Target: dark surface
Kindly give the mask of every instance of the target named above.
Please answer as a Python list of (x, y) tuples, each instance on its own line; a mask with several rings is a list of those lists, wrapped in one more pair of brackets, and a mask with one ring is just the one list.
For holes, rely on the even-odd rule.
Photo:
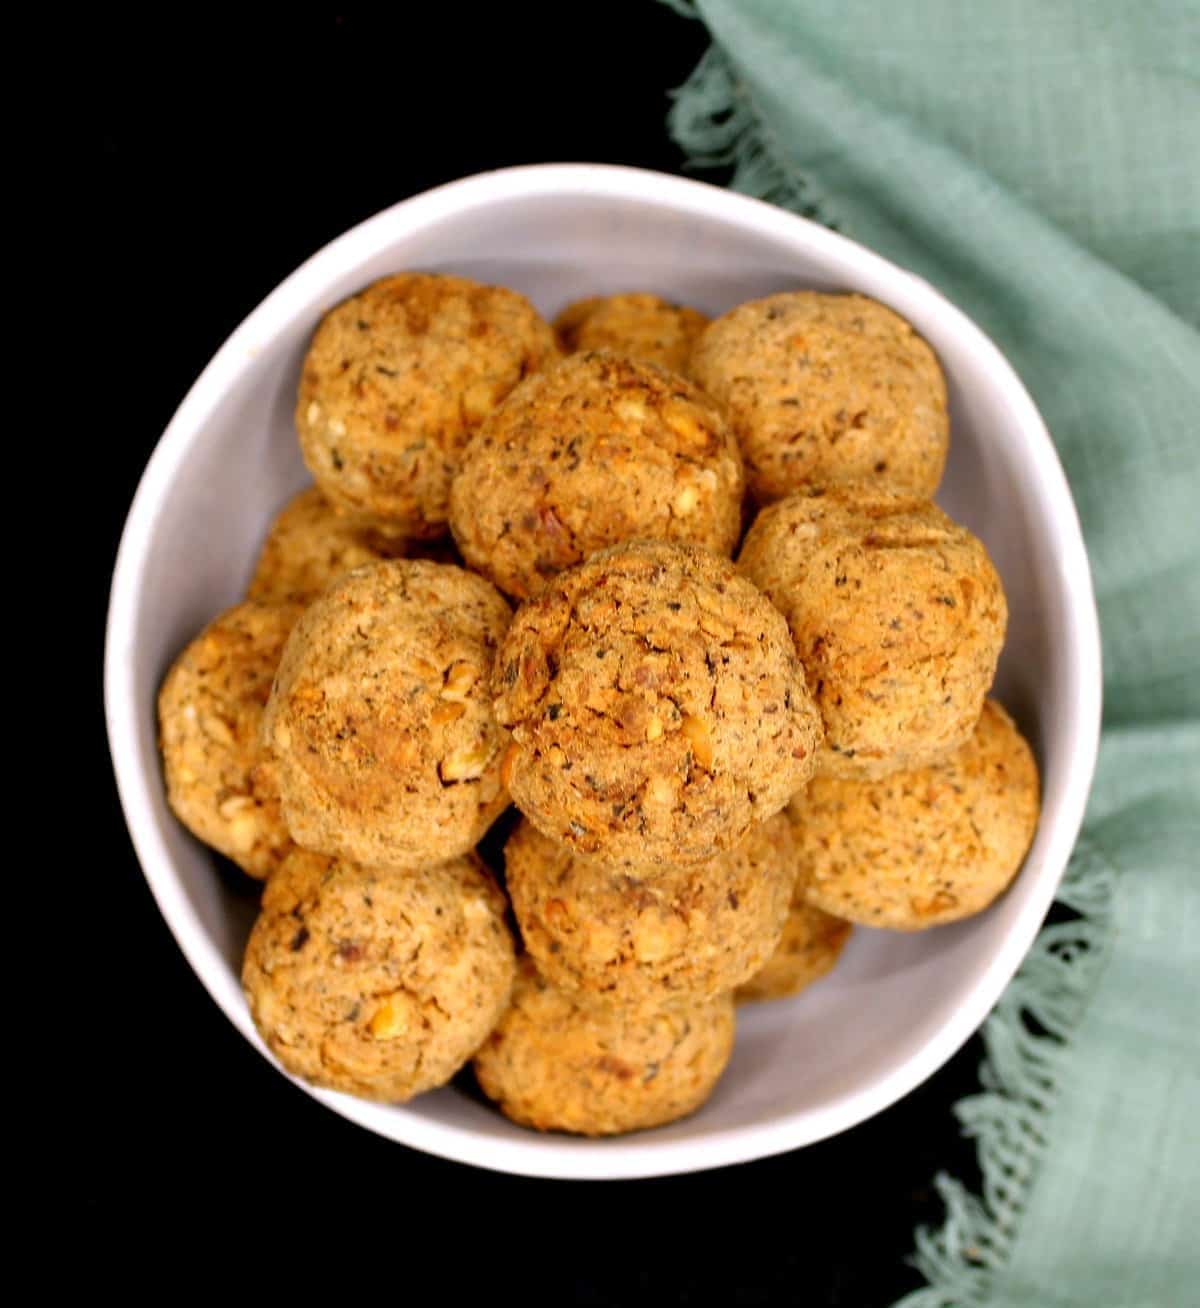
[[(86, 982), (76, 994), (73, 1061), (94, 1077), (59, 1185), (106, 1264), (132, 1241), (192, 1240), (218, 1263), (225, 1252), (298, 1266), (342, 1259), (348, 1268), (398, 1274), (397, 1294), (427, 1265), (449, 1296), (504, 1293), (586, 1304), (802, 1301), (814, 1305), (885, 1305), (918, 1282), (906, 1263), (914, 1225), (941, 1217), (930, 1179), (939, 1168), (969, 1175), (974, 1161), (949, 1108), (975, 1085), (978, 1039), (904, 1103), (842, 1137), (793, 1154), (720, 1172), (631, 1184), (548, 1183), (492, 1175), (405, 1150), (348, 1125), (291, 1087), (239, 1037), (194, 978), (152, 903), (125, 832), (102, 739), (99, 666), (108, 581), (124, 514), (148, 455), (184, 392), (229, 331), (297, 263), (347, 227), (413, 192), (484, 168), (535, 161), (598, 159), (677, 171), (682, 160), (665, 133), (666, 89), (683, 81), (705, 46), (704, 30), (649, 2), (571, 9), (441, 6), (444, 19), (335, 15), (253, 24), (242, 18), (156, 28), (108, 14), (77, 33), (69, 80), (80, 106), (73, 133), (82, 153), (71, 176), (88, 223), (87, 304), (94, 318), (89, 402), (102, 406), (104, 439), (84, 441), (82, 474), (93, 511), (84, 614), (92, 645), (91, 719), (97, 793), (89, 868), (80, 870)], [(354, 1239), (333, 1247), (322, 1241), (331, 1224), (355, 1227)], [(535, 27), (548, 45), (530, 45)]]

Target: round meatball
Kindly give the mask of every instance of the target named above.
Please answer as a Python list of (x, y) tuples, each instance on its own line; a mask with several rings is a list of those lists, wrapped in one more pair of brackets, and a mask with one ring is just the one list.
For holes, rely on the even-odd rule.
[(578, 855), (542, 835), (527, 821), (518, 826), (505, 847), (506, 883), (524, 943), (542, 975), (564, 990), (600, 993), (623, 1003), (658, 1002), (679, 993), (695, 999), (711, 999), (750, 978), (769, 958), (783, 929), (796, 877), (796, 861), (787, 814), (781, 813), (754, 827), (736, 848), (689, 869), (623, 868)]
[(908, 323), (887, 307), (863, 296), (796, 291), (746, 303), (715, 320), (698, 339), (689, 361), (689, 375), (724, 408), (741, 445), (751, 494), (761, 503), (768, 503), (810, 484), (841, 480), (871, 480), (930, 497), (941, 480), (949, 445), (946, 384), (935, 354)]
[(471, 849), (508, 802), (499, 776), (507, 738), (493, 715), (488, 686), (493, 657), (511, 616), (503, 598), (484, 580), (452, 566), (403, 559), (369, 565), (342, 576), (306, 610), (285, 648), (263, 723), (264, 739), (275, 757), (285, 816), (295, 842), (306, 848), (375, 866), (414, 867), (460, 855)]
[(629, 1007), (557, 989), (539, 975), (526, 955), (520, 960), (510, 1006), (474, 1058), (474, 1068), (481, 1088), (514, 1122), (545, 1131), (555, 1130), (593, 1136), (616, 1134), (668, 1123), (695, 1111), (708, 1097), (731, 1056), (735, 1031), (734, 1004), (728, 994), (706, 1002), (679, 998), (666, 1004)]
[(559, 354), (553, 332), (523, 296), (504, 288), (481, 285), (463, 278), (420, 273), (404, 273), (381, 280), (332, 309), (319, 325), (304, 362), (296, 409), (296, 423), (303, 457), (321, 490), (337, 507), (402, 535), (433, 538), (445, 532), (449, 488), (464, 448), (481, 422), (520, 380)]
[(774, 952), (760, 970), (736, 990), (735, 999), (739, 1002), (768, 1000), (793, 996), (828, 973), (837, 962), (852, 930), (851, 925), (808, 904), (803, 895), (803, 887), (797, 881), (797, 889), (786, 918), (782, 933)]
[(377, 1101), (400, 1102), (447, 1082), (487, 1037), (508, 1004), (515, 968), (513, 943), (505, 921), (505, 899), (483, 865), (472, 856), (413, 871), (366, 867), (297, 849), (292, 852), (267, 882), (262, 907), (247, 946), (241, 979), (256, 1027), (285, 1070), (311, 1083)]
[(179, 655), (162, 684), (158, 700), (159, 727), (168, 801), (175, 814), (195, 836), (227, 857), (252, 876), (264, 879), (293, 844), (281, 810), (275, 769), (261, 747), (259, 735), (264, 709), (284, 645), (302, 611), (300, 605), (245, 602), (221, 614)]
[(598, 349), (618, 351), (684, 375), (692, 347), (709, 320), (695, 309), (675, 304), (650, 293), (624, 293), (605, 297), (592, 297), (571, 303), (555, 318), (554, 325), (561, 348), (567, 354)]
[(307, 604), (337, 577), (367, 563), (405, 556), (405, 541), (370, 528), (338, 511), (315, 486), (295, 495), (274, 518), (261, 551), (247, 593), (247, 599), (274, 602), (292, 600)]
[(1001, 705), (989, 699), (967, 745), (941, 762), (864, 782), (818, 776), (789, 809), (799, 852), (800, 880), (807, 903), (837, 917), (870, 926), (912, 931), (953, 921), (981, 911), (996, 899), (1015, 877), (1032, 841), (1039, 814), (1039, 779), (1032, 752)]
[(819, 769), (841, 776), (868, 776), (927, 763), (960, 747), (970, 737), (993, 679), (1007, 624), (1007, 605), (1000, 580), (981, 542), (931, 503), (891, 490), (844, 486), (800, 492), (761, 511), (747, 536), (739, 558), (739, 570), (767, 595), (786, 617), (825, 725), (826, 741)]
[(572, 357), (526, 381), (491, 415), (469, 447), (451, 491), (451, 527), (465, 559), (514, 598), (535, 594), (549, 578), (606, 546), (636, 538), (688, 541), (728, 555), (740, 536), (743, 473), (736, 442), (720, 416), (692, 385), (656, 366), (611, 353), (593, 352)]
[(783, 618), (727, 561), (696, 547), (634, 541), (596, 554), (588, 562), (561, 575), (520, 609), (496, 659), (496, 714), (514, 737), (503, 770), (513, 798), (538, 829), (577, 852), (632, 865), (685, 865), (709, 859), (736, 844), (752, 826), (779, 811), (810, 776), (820, 736), (819, 722)]

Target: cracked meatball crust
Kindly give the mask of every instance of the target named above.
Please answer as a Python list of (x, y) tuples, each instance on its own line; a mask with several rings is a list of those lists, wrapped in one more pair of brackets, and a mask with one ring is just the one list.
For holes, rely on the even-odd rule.
[(263, 713), (284, 646), (303, 609), (299, 605), (244, 602), (222, 613), (183, 650), (164, 680), (157, 702), (168, 801), (175, 814), (195, 836), (239, 865), (248, 875), (264, 879), (293, 844), (282, 812), (275, 769), (259, 740)]
[(544, 1131), (560, 1131), (592, 1136), (616, 1134), (661, 1125), (695, 1112), (709, 1096), (732, 1054), (736, 1019), (730, 994), (707, 1001), (680, 999), (660, 1005), (625, 1006), (559, 990), (538, 975), (527, 955), (521, 957), (510, 1006), (474, 1058), (474, 1068), (481, 1088), (512, 1121)]
[(605, 547), (636, 538), (688, 541), (728, 555), (739, 540), (744, 483), (740, 453), (730, 430), (706, 398), (685, 380), (654, 365), (607, 352), (591, 352), (572, 357), (521, 384), (485, 423), (469, 447), (451, 491), (451, 526), (464, 558), (510, 596), (523, 599), (537, 592), (549, 578)]
[(753, 824), (776, 814), (811, 775), (821, 728), (783, 617), (726, 560), (696, 547), (633, 541), (604, 551), (558, 577), (540, 596), (521, 607), (496, 659), (496, 716), (513, 734), (503, 773), (514, 799), (541, 832), (581, 853), (629, 865), (682, 865), (704, 861), (735, 845)]
[(808, 904), (849, 921), (896, 930), (917, 930), (958, 920), (983, 910), (1004, 891), (1016, 875), (1032, 841), (1039, 814), (1039, 778), (1032, 752), (1004, 708), (990, 698), (967, 745), (932, 766), (895, 772), (877, 780), (855, 781), (819, 776), (790, 805), (804, 895)]
[(848, 777), (875, 775), (930, 762), (964, 745), (973, 731), (994, 676), (1006, 629), (1007, 606), (1001, 581), (981, 541), (930, 502), (903, 493), (861, 486), (838, 486), (797, 493), (759, 512), (739, 555), (738, 569), (766, 594), (787, 619), (824, 722), (826, 741), (817, 770)]
[(488, 685), (492, 660), (511, 616), (507, 604), (488, 582), (454, 566), (402, 559), (364, 566), (335, 581), (305, 612), (285, 648), (263, 723), (264, 740), (275, 758), (285, 816), (296, 844), (380, 867), (418, 866), (460, 855), (472, 847), (508, 802), (499, 775), (507, 737), (493, 715)]
[(934, 352), (908, 322), (882, 304), (861, 295), (795, 291), (745, 303), (712, 322), (698, 340), (689, 359), (689, 375), (723, 407), (742, 448), (750, 491), (759, 503), (769, 503), (808, 484), (842, 480), (872, 480), (931, 497), (940, 482), (950, 444), (945, 381)]
[(851, 924), (810, 905), (804, 897), (802, 887), (798, 884), (781, 935), (773, 952), (758, 972), (737, 988), (735, 998), (738, 1002), (763, 1001), (794, 996), (824, 976), (835, 966), (852, 931)]
[(573, 302), (560, 312), (553, 324), (561, 347), (566, 354), (600, 349), (617, 351), (685, 375), (691, 348), (710, 320), (697, 310), (670, 302), (654, 294), (632, 292), (600, 297), (592, 297)]
[(448, 1081), (487, 1037), (508, 1003), (514, 972), (514, 946), (505, 921), (505, 899), (488, 872), (474, 855), (418, 870), (369, 868), (296, 848), (270, 878), (245, 953), (242, 982), (257, 1029), (285, 1069), (313, 1084), (384, 1102), (402, 1102)]
[(445, 532), (450, 484), (466, 445), (482, 421), (520, 380), (559, 354), (553, 331), (524, 296), (506, 288), (484, 285), (459, 277), (422, 273), (403, 273), (380, 280), (332, 309), (319, 324), (304, 362), (295, 415), (302, 454), (317, 484), (334, 504), (351, 514), (412, 538), (437, 537)]
[(767, 961), (781, 936), (797, 874), (790, 822), (782, 812), (753, 828), (734, 849), (689, 868), (624, 868), (578, 855), (542, 835), (528, 821), (520, 824), (505, 846), (506, 882), (522, 937), (541, 974), (562, 989), (604, 994), (622, 1002), (660, 1001), (679, 993), (697, 999), (713, 998), (747, 980)]
[(247, 599), (274, 602), (294, 601), (308, 603), (337, 577), (367, 563), (406, 556), (406, 542), (372, 529), (338, 511), (314, 485), (294, 496), (274, 518), (262, 547), (247, 594)]

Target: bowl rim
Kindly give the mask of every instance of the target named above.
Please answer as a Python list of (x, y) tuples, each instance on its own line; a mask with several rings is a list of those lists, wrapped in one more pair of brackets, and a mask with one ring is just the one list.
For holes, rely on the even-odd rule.
[[(1082, 823), (1099, 747), (1102, 685), (1099, 623), (1082, 529), (1061, 463), (1042, 418), (1016, 372), (988, 336), (929, 283), (844, 236), (786, 210), (703, 182), (653, 171), (609, 164), (553, 163), (502, 168), (462, 178), (404, 199), (337, 236), (286, 277), (228, 336), (186, 394), (151, 454), (132, 501), (116, 557), (107, 619), (104, 670), (105, 717), (118, 792), (135, 852), (155, 901), (190, 966), (233, 1025), (292, 1083), (345, 1118), (400, 1143), (459, 1162), (514, 1174), (561, 1179), (628, 1179), (706, 1170), (800, 1148), (855, 1126), (898, 1101), (940, 1068), (981, 1025), (1030, 948), (1062, 878)], [(307, 1085), (283, 1072), (261, 1043), (238, 988), (224, 983), (229, 966), (208, 936), (179, 881), (152, 812), (150, 780), (138, 766), (139, 717), (131, 656), (141, 583), (164, 496), (197, 433), (235, 375), (333, 281), (405, 235), (426, 229), (445, 217), (505, 201), (547, 198), (556, 194), (634, 200), (732, 225), (805, 250), (832, 268), (849, 267), (909, 295), (918, 293), (987, 368), (1025, 435), (1067, 604), (1063, 613), (1065, 636), (1075, 652), (1076, 683), (1068, 717), (1074, 758), (1044, 855), (1045, 874), (951, 1018), (891, 1070), (823, 1107), (798, 1110), (764, 1122), (720, 1128), (698, 1139), (656, 1139), (653, 1134), (593, 1140), (530, 1133), (527, 1140), (482, 1137), (473, 1130)]]

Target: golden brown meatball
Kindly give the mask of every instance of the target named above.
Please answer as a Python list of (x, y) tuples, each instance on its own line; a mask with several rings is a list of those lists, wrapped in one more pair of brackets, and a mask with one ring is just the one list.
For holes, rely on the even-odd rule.
[(473, 846), (508, 802), (499, 775), (506, 739), (492, 712), (488, 684), (494, 653), (511, 617), (505, 601), (486, 581), (453, 566), (408, 560), (370, 564), (336, 580), (304, 613), (284, 651), (263, 725), (264, 737), (276, 760), (285, 815), (294, 840), (303, 847), (376, 866), (414, 867), (463, 854)]
[(293, 844), (281, 811), (275, 770), (260, 746), (259, 734), (264, 709), (285, 642), (302, 611), (299, 605), (244, 602), (218, 616), (177, 658), (162, 685), (158, 701), (160, 736), (169, 805), (192, 834), (229, 858), (253, 877), (264, 878)]
[(772, 955), (758, 972), (736, 990), (735, 997), (738, 1002), (771, 1000), (795, 995), (828, 973), (837, 962), (852, 930), (851, 925), (807, 904), (799, 884), (780, 938)]
[(338, 511), (316, 487), (310, 487), (293, 497), (273, 520), (257, 562), (246, 598), (268, 602), (309, 602), (337, 577), (366, 563), (405, 556), (407, 542), (368, 527)]
[(560, 576), (520, 609), (496, 659), (496, 716), (514, 735), (504, 772), (513, 798), (538, 829), (580, 853), (635, 865), (690, 864), (714, 857), (782, 808), (810, 775), (819, 738), (818, 721), (783, 618), (727, 561), (695, 547), (637, 541), (604, 551)]
[(468, 449), (451, 492), (451, 526), (464, 558), (509, 595), (523, 599), (537, 592), (547, 579), (604, 547), (635, 538), (689, 541), (729, 555), (740, 535), (743, 476), (737, 445), (722, 418), (688, 382), (655, 366), (610, 353), (594, 352), (575, 356), (523, 382), (486, 421)]
[(754, 827), (734, 849), (690, 868), (623, 868), (581, 856), (541, 835), (528, 821), (518, 826), (505, 847), (506, 883), (525, 945), (542, 975), (564, 990), (600, 993), (619, 1002), (660, 1002), (674, 994), (704, 1000), (728, 991), (753, 975), (770, 957), (787, 917), (796, 875), (796, 860), (789, 820), (781, 813)]
[(825, 725), (826, 743), (818, 769), (842, 776), (880, 775), (895, 768), (919, 766), (960, 747), (971, 735), (993, 678), (1006, 629), (1007, 607), (1001, 582), (981, 542), (931, 503), (898, 492), (845, 486), (798, 493), (761, 511), (748, 534), (739, 557), (739, 570), (765, 593), (786, 617)]
[(710, 1001), (675, 1000), (666, 1004), (627, 1007), (557, 989), (538, 975), (527, 956), (520, 959), (511, 1005), (475, 1057), (474, 1066), (481, 1089), (514, 1121), (544, 1131), (554, 1130), (594, 1136), (638, 1130), (673, 1121), (696, 1110), (708, 1098), (732, 1052), (735, 1029), (734, 1007), (729, 994)]
[(445, 531), (450, 483), (464, 448), (481, 422), (521, 379), (559, 355), (553, 332), (524, 297), (508, 289), (482, 285), (462, 278), (422, 273), (402, 273), (379, 281), (329, 311), (318, 327), (304, 363), (296, 410), (296, 424), (304, 459), (325, 496), (346, 512), (411, 537), (436, 537)]
[(659, 365), (679, 374), (685, 374), (692, 345), (708, 323), (707, 317), (694, 309), (675, 304), (649, 293), (625, 293), (604, 297), (592, 297), (574, 302), (561, 311), (554, 323), (560, 346), (566, 354), (592, 350), (611, 350)]
[(947, 454), (949, 437), (945, 381), (934, 353), (901, 316), (865, 296), (794, 291), (743, 304), (714, 321), (699, 338), (689, 360), (689, 375), (724, 408), (742, 448), (751, 494), (765, 504), (810, 484), (844, 480), (873, 480), (929, 498), (939, 486)]
[(261, 911), (246, 948), (242, 979), (254, 1022), (268, 1046), (287, 1071), (312, 1083), (374, 1100), (399, 1103), (448, 1081), (492, 1030), (508, 1002), (514, 973), (514, 948), (505, 920), (505, 899), (482, 864), (472, 856), (413, 871), (363, 867), (296, 848), (268, 880)]
[(1039, 813), (1039, 781), (1033, 755), (1006, 712), (993, 700), (988, 700), (972, 738), (959, 751), (935, 765), (892, 773), (878, 780), (854, 781), (818, 776), (789, 809), (800, 857), (800, 877), (807, 903), (841, 918), (871, 926), (911, 931), (954, 921), (981, 911), (999, 896), (1015, 876), (1032, 841)]

